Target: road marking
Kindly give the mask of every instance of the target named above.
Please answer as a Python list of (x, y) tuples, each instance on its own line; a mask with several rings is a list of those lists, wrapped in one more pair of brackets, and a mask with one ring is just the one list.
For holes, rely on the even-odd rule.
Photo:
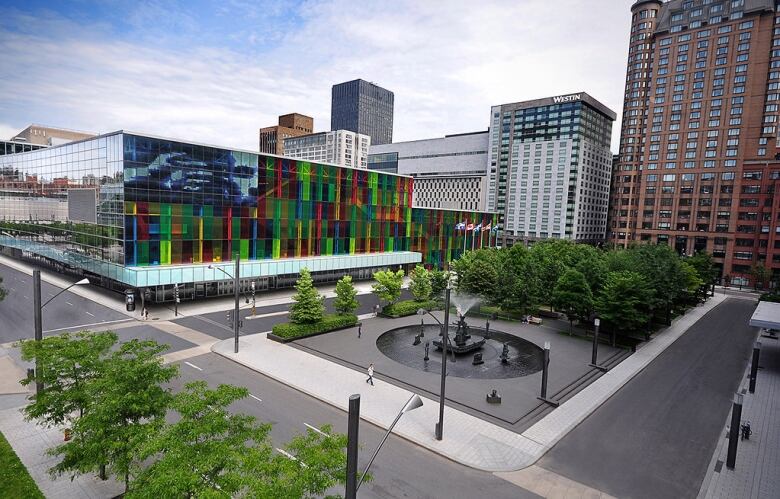
[(289, 313), (289, 311), (282, 311), (278, 312), (273, 312), (265, 314), (254, 315), (254, 316), (250, 315), (245, 317), (245, 320), (252, 320), (270, 317), (277, 316), (285, 315)]
[(262, 402), (262, 399), (261, 399), (257, 397), (252, 394), (249, 394), (250, 397), (260, 402)]
[(95, 315), (87, 311), (85, 311), (85, 313), (93, 317), (95, 317)]
[(200, 370), (198, 371), (203, 371), (203, 369), (189, 362), (185, 361), (184, 363), (195, 369)]
[(75, 306), (71, 303), (66, 301), (65, 303), (69, 305), (70, 306)]
[(308, 424), (309, 423), (304, 423), (305, 426), (310, 429), (328, 438), (331, 436), (328, 434), (313, 426)]
[(29, 297), (25, 295), (23, 295), (23, 297), (25, 300), (29, 300)]
[(44, 331), (44, 333), (48, 333), (79, 328), (84, 328), (92, 326), (97, 326), (105, 324), (119, 323), (124, 322), (134, 321), (136, 319), (121, 319), (119, 320), (106, 321), (88, 324), (77, 325), (52, 329)]

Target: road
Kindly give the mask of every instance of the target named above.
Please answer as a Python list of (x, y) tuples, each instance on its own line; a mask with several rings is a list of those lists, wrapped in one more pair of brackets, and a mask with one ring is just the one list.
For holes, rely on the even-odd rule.
[(541, 467), (620, 498), (696, 498), (718, 440), (723, 437), (724, 425), (731, 406), (732, 398), (747, 365), (757, 330), (746, 325), (755, 307), (755, 302), (741, 299), (729, 299), (709, 313), (574, 430), (565, 437), (538, 463)]
[[(0, 316), (2, 323), (0, 330), (0, 344), (34, 336), (33, 291), (32, 276), (0, 264), (0, 275), (3, 279), (2, 285), (7, 291), (6, 298), (0, 302)], [(86, 326), (113, 321), (128, 320), (127, 316), (66, 290), (44, 308), (42, 316), (44, 333), (49, 332), (53, 333), (76, 326)], [(62, 289), (42, 280), (41, 290), (43, 304)], [(72, 279), (74, 283), (78, 279)]]

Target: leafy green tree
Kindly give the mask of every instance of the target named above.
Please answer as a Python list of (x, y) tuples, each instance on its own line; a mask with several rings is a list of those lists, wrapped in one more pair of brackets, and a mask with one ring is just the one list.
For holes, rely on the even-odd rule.
[(372, 286), (372, 291), (379, 299), (384, 301), (388, 304), (393, 304), (400, 298), (404, 275), (403, 269), (396, 272), (388, 270), (375, 272), (373, 276), (376, 282)]
[(335, 293), (336, 291), (336, 297), (334, 301), (334, 307), (337, 313), (342, 315), (353, 314), (358, 307), (358, 302), (356, 298), (357, 292), (353, 284), (351, 276), (346, 275), (337, 282)]
[(449, 272), (441, 270), (435, 269), (430, 272), (431, 282), (431, 295), (433, 298), (437, 298), (441, 297), (443, 292), (445, 291), (450, 277)]
[(24, 340), (20, 343), (22, 359), (26, 361), (37, 360), (38, 366), (43, 366), (38, 378), (28, 378), (21, 381), (24, 386), (41, 380), (44, 387), (40, 394), (34, 394), (30, 396), (31, 403), (24, 408), (27, 419), (35, 419), (47, 426), (55, 427), (72, 422), (75, 412), (81, 417), (93, 401), (88, 389), (90, 383), (101, 376), (105, 368), (106, 356), (109, 351), (117, 342), (117, 335), (112, 332), (94, 332), (84, 331), (77, 333), (68, 333), (47, 337), (38, 342), (33, 339)]
[(432, 292), (431, 280), (429, 271), (421, 265), (417, 265), (410, 274), (410, 280), (409, 289), (417, 301), (425, 301), (429, 300)]
[(295, 301), (290, 307), (290, 321), (296, 324), (308, 324), (315, 323), (321, 320), (324, 314), (325, 309), (322, 297), (313, 285), (313, 281), (309, 270), (304, 267), (300, 272), (296, 285), (297, 294), (291, 298)]
[(712, 284), (717, 276), (717, 271), (715, 268), (713, 260), (711, 255), (704, 251), (698, 251), (693, 256), (686, 259), (687, 263), (694, 267), (705, 285), (709, 285)]
[(753, 278), (754, 282), (754, 288), (761, 287), (767, 283), (771, 275), (770, 271), (761, 263), (756, 263), (751, 266), (750, 274)]
[(591, 290), (584, 275), (578, 271), (573, 269), (569, 269), (560, 277), (553, 291), (553, 304), (559, 310), (565, 313), (570, 322), (570, 334), (572, 333), (574, 320), (585, 320), (593, 309), (593, 298)]
[(530, 257), (533, 262), (534, 270), (540, 281), (552, 284), (547, 286), (542, 286), (538, 288), (538, 299), (543, 303), (548, 304), (552, 303), (554, 285), (567, 268), (565, 262), (568, 258), (568, 254), (574, 245), (568, 241), (562, 240), (549, 240), (538, 242), (531, 247), (529, 251)]
[(603, 320), (614, 330), (618, 332), (635, 331), (647, 323), (650, 319), (645, 306), (652, 293), (645, 282), (645, 278), (637, 272), (625, 271), (611, 272), (606, 277), (604, 285), (595, 299), (595, 309), (599, 316)]
[(166, 426), (164, 419), (156, 421), (157, 430), (149, 441), (145, 442), (139, 454), (142, 460), (152, 460), (151, 464), (140, 471), (126, 497), (203, 497), (216, 496), (235, 497), (244, 489), (254, 467), (258, 463), (272, 460), (272, 449), (267, 439), (271, 428), (270, 424), (257, 424), (254, 417), (230, 412), (228, 408), (231, 404), (248, 396), (248, 389), (227, 385), (220, 385), (212, 391), (204, 380), (186, 384), (184, 390), (173, 397), (171, 408), (181, 417), (175, 422)]
[(505, 253), (492, 249), (483, 249), (469, 252), (453, 263), (453, 268), (457, 276), (456, 288), (458, 292), (463, 292), (478, 296), (493, 304), (498, 304), (501, 298), (498, 289), (501, 269), (505, 258)]
[(149, 340), (142, 341), (135, 339), (122, 345), (108, 356), (101, 375), (87, 384), (86, 393), (91, 400), (88, 410), (78, 419), (73, 422), (71, 440), (50, 450), (49, 454), (61, 457), (61, 461), (50, 470), (55, 475), (70, 473), (76, 475), (98, 470), (103, 466), (107, 466), (108, 472), (124, 482), (127, 492), (132, 474), (139, 466), (142, 445), (155, 437), (170, 405), (172, 397), (170, 389), (162, 387), (177, 375), (178, 370), (176, 365), (165, 366), (160, 355), (168, 347)]
[(685, 283), (685, 290), (689, 298), (694, 301), (698, 300), (700, 294), (703, 288), (706, 294), (705, 281), (702, 280), (696, 268), (687, 261), (681, 263), (683, 274), (685, 277), (684, 281)]
[(540, 289), (540, 279), (535, 262), (529, 251), (521, 245), (516, 245), (501, 253), (498, 282), (493, 291), (493, 303), (499, 304), (504, 310), (517, 312), (523, 314), (532, 312), (539, 303)]

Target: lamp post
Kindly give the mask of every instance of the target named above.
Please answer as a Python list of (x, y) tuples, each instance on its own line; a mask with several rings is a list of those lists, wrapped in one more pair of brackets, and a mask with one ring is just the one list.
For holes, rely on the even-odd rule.
[(435, 430), (435, 435), (437, 440), (443, 440), (443, 426), (445, 397), (447, 349), (449, 338), (448, 330), (451, 293), (452, 286), (449, 280), (445, 292), (445, 300), (444, 323), (440, 321), (432, 314), (424, 309), (419, 309), (417, 313), (421, 315), (427, 314), (434, 318), (440, 325), (442, 330), (442, 359), (441, 380), (439, 410), (439, 420), (436, 425)]
[(608, 371), (608, 368), (598, 365), (597, 361), (598, 353), (598, 340), (599, 334), (600, 320), (597, 316), (594, 320), (594, 333), (592, 351), (592, 357), (591, 362), (589, 365), (604, 372)]
[(234, 296), (235, 300), (233, 321), (234, 337), (234, 353), (239, 353), (239, 333), (240, 323), (239, 318), (240, 296), (240, 255), (236, 257), (234, 275), (232, 276), (222, 268), (213, 266), (212, 264), (208, 265), (208, 269), (215, 269), (220, 271), (234, 280)]
[[(373, 454), (356, 485), (354, 493), (356, 494), (357, 490), (363, 482), (368, 472), (370, 467), (374, 461), (383, 445), (388, 438), (394, 427), (404, 414), (420, 407), (424, 404), (418, 394), (413, 394), (398, 414), (388, 429), (386, 433)], [(347, 499), (354, 499), (357, 495), (349, 495), (349, 492), (346, 496)], [(358, 452), (355, 448), (355, 454)], [(355, 431), (355, 435), (357, 435), (357, 431)], [(349, 481), (349, 474), (347, 478)]]
[[(60, 295), (74, 286), (88, 284), (91, 282), (86, 278), (82, 279), (77, 282), (70, 285), (60, 291), (46, 302), (42, 304), (41, 291), (41, 277), (40, 270), (33, 270), (33, 289), (34, 311), (34, 338), (37, 343), (43, 340), (42, 315), (42, 311), (45, 306)], [(40, 367), (36, 357), (36, 394), (39, 395), (43, 389), (43, 384), (40, 380)]]
[(554, 407), (559, 407), (559, 402), (548, 398), (547, 395), (548, 375), (548, 371), (550, 359), (550, 342), (544, 342), (543, 358), (543, 362), (542, 381), (541, 386), (540, 395), (539, 399), (549, 404)]

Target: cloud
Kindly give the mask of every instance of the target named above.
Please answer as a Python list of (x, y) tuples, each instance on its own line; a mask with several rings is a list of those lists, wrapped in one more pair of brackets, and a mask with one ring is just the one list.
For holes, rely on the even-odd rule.
[[(585, 90), (619, 113), (622, 102), (631, 2), (616, 10), (613, 2), (559, 1), (552, 10), (548, 0), (471, 2), (459, 1), (378, 1), (358, 3), (346, 0), (309, 1), (278, 11), (259, 11), (250, 2), (229, 2), (236, 18), (234, 31), (226, 34), (224, 44), (214, 43), (214, 32), (200, 40), (152, 43), (148, 38), (118, 35), (100, 20), (79, 24), (61, 15), (11, 13), (0, 22), (0, 49), (4, 55), (4, 67), (16, 69), (0, 75), (0, 111), (7, 127), (21, 129), (31, 122), (103, 132), (123, 129), (256, 150), (258, 128), (274, 124), (279, 113), (298, 112), (314, 116), (317, 130), (329, 129), (330, 85), (360, 77), (377, 83), (395, 92), (395, 140), (411, 140), (487, 128), (491, 105)], [(190, 13), (175, 20), (188, 37), (209, 24)], [(256, 18), (263, 13), (289, 20), (281, 30)], [(130, 21), (138, 27), (151, 20), (140, 13)], [(161, 3), (147, 2), (159, 16)], [(230, 17), (224, 8), (214, 15)], [(620, 133), (616, 122), (614, 136)]]

